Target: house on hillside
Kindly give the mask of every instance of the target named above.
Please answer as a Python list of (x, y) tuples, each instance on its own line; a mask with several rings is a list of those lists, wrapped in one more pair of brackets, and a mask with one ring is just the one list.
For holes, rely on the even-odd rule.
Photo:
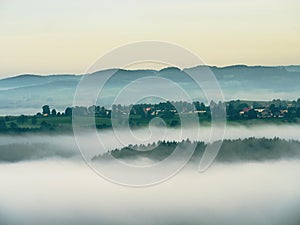
[(238, 113), (240, 114), (238, 115), (242, 116), (249, 112), (251, 109), (252, 111), (252, 107), (246, 107)]
[(273, 117), (273, 116), (272, 112), (268, 109), (264, 109), (263, 111), (258, 114), (258, 118), (269, 118)]
[(257, 108), (253, 109), (258, 113), (261, 113), (265, 110), (267, 109), (264, 108)]

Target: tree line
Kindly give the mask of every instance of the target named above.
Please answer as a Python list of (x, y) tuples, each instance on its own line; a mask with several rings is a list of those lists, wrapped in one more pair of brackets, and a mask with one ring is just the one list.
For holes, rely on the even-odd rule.
[(248, 119), (261, 118), (282, 117), (290, 119), (300, 117), (300, 97), (298, 100), (294, 101), (275, 100), (263, 102), (255, 101), (252, 102), (248, 101), (235, 100), (223, 103), (223, 102), (216, 103), (212, 101), (208, 104), (205, 105), (203, 102), (195, 101), (191, 103), (182, 101), (170, 101), (153, 104), (148, 104), (122, 105), (120, 104), (114, 105), (109, 109), (102, 106), (95, 106), (95, 105), (88, 107), (80, 106), (72, 107), (68, 107), (62, 112), (58, 112), (54, 109), (51, 110), (48, 105), (42, 106), (42, 113), (38, 113), (37, 116), (72, 116), (73, 113), (80, 116), (92, 116), (108, 118), (115, 117), (119, 117), (123, 115), (135, 115), (142, 119), (147, 118), (152, 118), (156, 116), (164, 118), (172, 118), (177, 114), (192, 113), (196, 113), (201, 117), (210, 119), (212, 109), (214, 109), (214, 113), (219, 114), (217, 113), (226, 110), (227, 119), (231, 120)]
[[(206, 105), (202, 102), (196, 101), (191, 103), (182, 101), (178, 101), (172, 102), (170, 101), (153, 104), (148, 104), (122, 105), (120, 104), (114, 105), (110, 108), (95, 105), (87, 107), (82, 106), (68, 107), (61, 112), (47, 105), (42, 106), (41, 111), (34, 115), (21, 115), (17, 117), (8, 116), (0, 117), (0, 132), (9, 130), (16, 131), (39, 129), (40, 130), (54, 130), (55, 128), (48, 118), (53, 118), (52, 123), (55, 118), (71, 118), (74, 113), (80, 116), (90, 116), (111, 119), (117, 119), (121, 125), (128, 117), (130, 125), (138, 126), (142, 123), (145, 123), (155, 117), (160, 117), (169, 121), (169, 126), (176, 126), (180, 125), (180, 120), (179, 115), (184, 114), (197, 113), (199, 119), (210, 121), (211, 117), (211, 111), (214, 110), (215, 115), (224, 115), (224, 110), (226, 110), (227, 120), (232, 121), (258, 119), (281, 118), (289, 122), (296, 122), (300, 115), (300, 99), (292, 101), (277, 100), (268, 101), (246, 101), (236, 100), (223, 103), (221, 102), (215, 103), (213, 101)], [(104, 128), (109, 127), (109, 124), (98, 124), (97, 128)], [(25, 129), (24, 124), (30, 125)], [(69, 123), (71, 123), (71, 119), (68, 119)]]
[[(253, 138), (230, 140), (224, 140), (217, 156), (215, 160), (222, 162), (254, 161), (260, 161), (284, 159), (291, 159), (300, 158), (300, 142), (295, 140), (285, 140), (277, 138)], [(190, 160), (190, 161), (199, 163), (199, 161), (202, 156), (207, 145), (201, 141), (190, 141), (188, 139), (180, 142), (174, 141), (159, 141), (159, 142), (146, 145), (132, 145), (119, 149), (115, 149), (105, 153), (97, 155), (92, 158), (93, 161), (98, 161), (109, 160), (112, 156), (117, 159), (122, 159), (137, 160), (141, 158), (147, 158), (156, 161), (162, 161), (172, 154), (177, 146), (179, 147), (179, 151), (183, 151), (192, 144), (197, 146), (194, 153)]]

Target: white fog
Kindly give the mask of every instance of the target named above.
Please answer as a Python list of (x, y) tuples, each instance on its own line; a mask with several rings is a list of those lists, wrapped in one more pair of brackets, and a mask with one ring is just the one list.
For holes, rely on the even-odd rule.
[(39, 224), (59, 225), (64, 224), (190, 224), (245, 224), (268, 224), (272, 225), (293, 224), (299, 224), (300, 190), (300, 161), (280, 161), (272, 163), (249, 163), (228, 165), (214, 164), (206, 173), (199, 173), (195, 170), (186, 169), (173, 178), (164, 183), (155, 186), (143, 188), (130, 188), (113, 184), (96, 175), (82, 162), (76, 162), (58, 160), (25, 162), (15, 164), (0, 164), (1, 187), (0, 196), (0, 224), (22, 224), (26, 225)]
[[(18, 144), (24, 144), (44, 143), (54, 147), (56, 152), (63, 151), (77, 153), (69, 157), (53, 156), (46, 158), (11, 163), (7, 162), (0, 163), (0, 224), (26, 225), (39, 224), (59, 225), (64, 224), (158, 224), (203, 224), (207, 225), (264, 224), (268, 225), (299, 224), (300, 190), (300, 160), (296, 159), (261, 162), (249, 162), (229, 164), (215, 163), (206, 172), (202, 173), (191, 167), (187, 167), (172, 178), (158, 185), (142, 188), (134, 188), (121, 186), (110, 182), (99, 176), (89, 168), (81, 158), (72, 135), (57, 135), (53, 136), (45, 135), (25, 135), (23, 136), (0, 136), (0, 146)], [(227, 127), (225, 139), (233, 139), (251, 137), (276, 137), (299, 140), (299, 126), (270, 126), (253, 127), (235, 126)], [(196, 139), (195, 128), (190, 128), (187, 133), (188, 137), (180, 137), (176, 129), (168, 129), (164, 140)], [(113, 131), (101, 131), (100, 135), (110, 149), (123, 147), (114, 136)], [(138, 141), (130, 139), (125, 130), (122, 134), (126, 144), (146, 143), (145, 139)], [(154, 129), (152, 133), (157, 134), (148, 140), (157, 141), (163, 138), (162, 130)], [(139, 129), (136, 134), (139, 138), (144, 138), (150, 135), (144, 131)], [(86, 132), (85, 137), (86, 143), (93, 147), (93, 141)], [(207, 141), (207, 137), (203, 136), (203, 140)], [(106, 150), (100, 148), (99, 153)]]
[[(109, 150), (122, 147), (131, 144), (146, 144), (159, 141), (160, 140), (175, 140), (177, 141), (185, 139), (207, 141), (209, 141), (210, 127), (200, 127), (200, 138), (197, 138), (197, 134), (198, 128), (192, 127), (181, 130), (179, 129), (163, 129), (157, 128), (132, 130), (133, 136), (126, 130), (118, 130), (117, 132), (110, 130), (101, 130), (98, 132), (98, 136), (103, 144)], [(270, 138), (277, 137), (288, 140), (291, 139), (300, 141), (300, 125), (279, 125), (244, 126), (240, 126), (227, 126), (224, 139), (234, 139), (251, 137), (255, 137), (259, 138), (264, 137)], [(65, 148), (74, 150), (78, 152), (76, 145), (75, 139), (73, 135), (60, 134), (56, 135), (28, 135), (26, 134), (22, 136), (18, 136), (0, 135), (0, 145), (29, 143), (46, 143), (51, 144)], [(91, 138), (91, 132), (86, 131), (82, 135), (82, 140), (93, 149), (93, 143), (98, 142), (98, 139)], [(96, 149), (100, 153), (106, 151), (105, 149)], [(218, 133), (222, 133), (222, 129), (220, 127)], [(217, 138), (212, 137), (211, 140), (215, 140)]]

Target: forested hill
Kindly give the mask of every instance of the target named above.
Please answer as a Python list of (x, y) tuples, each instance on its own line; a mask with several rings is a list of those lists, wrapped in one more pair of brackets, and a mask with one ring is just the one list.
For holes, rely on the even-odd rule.
[[(220, 162), (258, 161), (286, 159), (300, 158), (300, 142), (293, 140), (285, 140), (277, 138), (270, 139), (264, 138), (249, 138), (245, 139), (229, 140), (224, 140), (216, 160)], [(102, 162), (108, 160), (110, 155), (117, 159), (133, 160), (146, 159), (144, 158), (155, 161), (161, 161), (168, 157), (175, 149), (177, 145), (178, 145), (182, 152), (187, 146), (193, 144), (188, 139), (187, 141), (177, 142), (164, 141), (152, 144), (147, 146), (143, 145), (137, 146), (139, 145), (125, 147), (121, 149), (117, 149), (95, 156), (92, 160)], [(204, 142), (196, 142), (197, 146), (191, 160), (198, 163), (205, 149), (206, 145)]]

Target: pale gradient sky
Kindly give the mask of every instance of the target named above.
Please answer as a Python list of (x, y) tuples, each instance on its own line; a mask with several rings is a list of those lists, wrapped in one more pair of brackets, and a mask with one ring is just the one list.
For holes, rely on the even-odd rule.
[(300, 0), (187, 0), (183, 1), (175, 0), (105, 0), (0, 0), (0, 25), (1, 29), (0, 42), (0, 78), (25, 73), (46, 74), (69, 73), (82, 73), (99, 57), (113, 48), (135, 41), (152, 40), (166, 41), (180, 45), (196, 53), (206, 64), (222, 66), (234, 64), (263, 65), (281, 65), (300, 64)]

